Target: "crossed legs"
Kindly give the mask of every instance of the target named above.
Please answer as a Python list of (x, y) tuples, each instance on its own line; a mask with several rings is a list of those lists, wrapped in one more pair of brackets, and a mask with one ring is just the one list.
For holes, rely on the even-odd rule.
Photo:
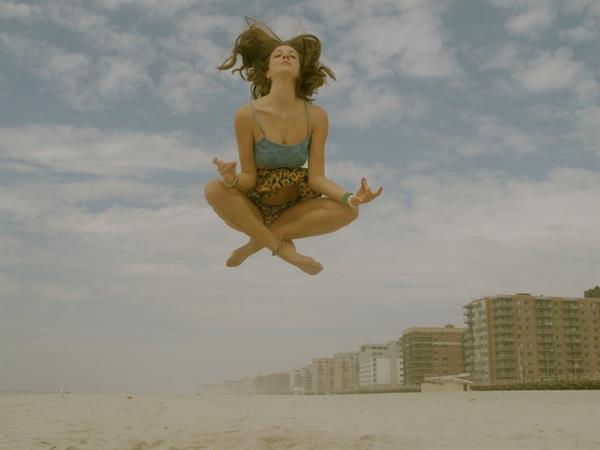
[(277, 236), (288, 241), (295, 239), (330, 233), (347, 225), (358, 217), (358, 210), (348, 207), (328, 198), (317, 198), (303, 201), (287, 209), (269, 226), (265, 225), (259, 210), (248, 198), (245, 194), (233, 188), (226, 188), (220, 180), (211, 180), (205, 187), (205, 195), (209, 203), (220, 217), (231, 227), (248, 235), (250, 239), (247, 244), (235, 250), (227, 262), (227, 266), (237, 266), (249, 256), (265, 247), (274, 250), (277, 245)]

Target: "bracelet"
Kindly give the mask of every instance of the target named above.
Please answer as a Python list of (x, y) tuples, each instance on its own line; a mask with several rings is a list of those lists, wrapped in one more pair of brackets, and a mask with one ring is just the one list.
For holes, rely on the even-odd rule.
[(345, 192), (341, 200), (342, 203), (353, 208), (357, 208), (357, 206), (356, 206), (351, 203), (351, 199), (353, 198), (354, 194), (350, 192)]
[(237, 186), (239, 180), (239, 176), (240, 175), (236, 174), (234, 180), (229, 184), (224, 181), (226, 180), (223, 180), (223, 184), (227, 187), (229, 188)]
[(354, 194), (352, 194), (348, 199), (348, 205), (353, 208), (358, 208), (358, 206), (357, 205), (353, 205), (351, 201), (354, 197)]

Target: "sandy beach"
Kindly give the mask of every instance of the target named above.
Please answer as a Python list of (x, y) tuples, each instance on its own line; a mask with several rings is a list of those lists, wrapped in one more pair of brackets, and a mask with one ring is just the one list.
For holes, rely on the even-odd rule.
[(5, 450), (51, 450), (144, 450), (148, 449), (181, 450), (211, 449), (220, 450), (288, 449), (305, 450), (350, 449), (354, 450), (445, 449), (600, 449), (600, 391), (513, 391), (505, 392), (428, 393), (312, 396), (242, 395), (208, 393), (187, 396), (163, 395), (93, 394), (0, 394), (0, 449)]

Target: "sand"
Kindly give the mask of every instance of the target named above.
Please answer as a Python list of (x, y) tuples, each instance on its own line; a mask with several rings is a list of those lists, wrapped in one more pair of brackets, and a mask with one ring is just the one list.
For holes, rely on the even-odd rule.
[(5, 450), (85, 450), (144, 450), (148, 449), (181, 450), (213, 449), (217, 450), (284, 449), (306, 450), (351, 449), (355, 450), (444, 449), (600, 449), (600, 391), (513, 391), (509, 392), (471, 392), (309, 396), (241, 395), (209, 393), (186, 396), (162, 395), (92, 394), (0, 394), (0, 449)]

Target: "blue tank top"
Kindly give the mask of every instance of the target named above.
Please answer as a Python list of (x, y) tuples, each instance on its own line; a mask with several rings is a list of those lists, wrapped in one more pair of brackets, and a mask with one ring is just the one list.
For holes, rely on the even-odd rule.
[(255, 143), (254, 149), (255, 163), (257, 167), (265, 167), (269, 169), (280, 168), (289, 168), (302, 167), (308, 159), (308, 149), (311, 139), (310, 120), (307, 106), (307, 102), (304, 102), (308, 133), (307, 137), (300, 143), (289, 145), (275, 143), (267, 139), (264, 132), (257, 119), (252, 100), (251, 99), (250, 104), (254, 120), (257, 124), (263, 136), (261, 140)]

